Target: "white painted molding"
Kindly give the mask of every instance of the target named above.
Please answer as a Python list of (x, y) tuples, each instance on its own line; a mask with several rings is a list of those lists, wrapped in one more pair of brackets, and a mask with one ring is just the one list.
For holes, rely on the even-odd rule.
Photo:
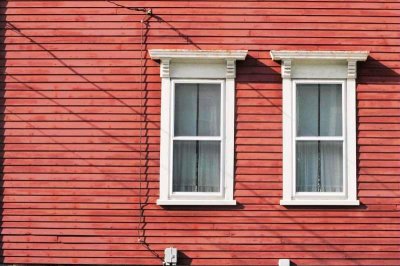
[(291, 59), (287, 59), (282, 62), (281, 68), (282, 74), (282, 78), (291, 78), (292, 66), (292, 61)]
[(161, 61), (160, 70), (160, 75), (162, 78), (166, 78), (170, 77), (170, 61), (172, 60), (168, 59), (166, 59)]
[(293, 206), (305, 205), (314, 206), (324, 205), (325, 206), (356, 206), (360, 205), (360, 204), (359, 200), (280, 200), (280, 205), (288, 206), (292, 205)]
[(236, 200), (168, 200), (158, 199), (157, 201), (157, 205), (236, 205)]
[(292, 62), (295, 61), (297, 62), (300, 61), (304, 62), (305, 60), (308, 62), (318, 60), (327, 60), (331, 61), (336, 60), (347, 61), (347, 78), (355, 79), (357, 70), (357, 61), (365, 61), (369, 55), (369, 51), (299, 51), (277, 50), (270, 51), (272, 60), (278, 61), (282, 61), (281, 72), (282, 78), (292, 78)]
[[(234, 199), (234, 155), (235, 109), (235, 94), (236, 60), (244, 60), (247, 54), (247, 50), (169, 50), (171, 49), (163, 50), (158, 49), (148, 51), (153, 60), (161, 60), (160, 69), (161, 83), (161, 129), (160, 152), (160, 195), (157, 201), (157, 205), (237, 205)], [(172, 150), (173, 120), (173, 95), (174, 87), (176, 82), (199, 83), (217, 83), (221, 84), (222, 93), (222, 98), (224, 109), (221, 114), (223, 118), (222, 145), (222, 151), (224, 155), (223, 172), (221, 178), (221, 192), (212, 194), (196, 193), (177, 194), (172, 192)]]
[(244, 60), (248, 52), (247, 50), (196, 50), (174, 49), (153, 49), (149, 51), (150, 56), (153, 60), (176, 59), (211, 59), (215, 60), (219, 59), (228, 60)]
[(236, 76), (236, 65), (235, 60), (227, 60), (226, 63), (226, 78), (234, 79)]
[(365, 61), (369, 55), (369, 51), (300, 51), (278, 50), (271, 50), (270, 52), (272, 60), (276, 61), (288, 59), (294, 60), (295, 59), (327, 59), (346, 60), (361, 61)]
[[(197, 78), (236, 78), (236, 60), (245, 60), (248, 50), (185, 50), (163, 49), (154, 49), (149, 51), (150, 57), (155, 60), (161, 60), (160, 71), (160, 77), (171, 77), (187, 78), (187, 72), (197, 72)], [(212, 76), (207, 70), (216, 67), (210, 67), (211, 64), (223, 64), (224, 69), (220, 77), (218, 71), (213, 74), (218, 76)]]
[(355, 79), (357, 76), (357, 61), (355, 60), (348, 60), (347, 73), (347, 78), (350, 79)]

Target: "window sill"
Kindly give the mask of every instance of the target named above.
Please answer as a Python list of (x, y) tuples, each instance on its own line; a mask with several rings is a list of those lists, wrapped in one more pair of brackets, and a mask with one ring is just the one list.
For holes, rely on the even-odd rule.
[(305, 205), (324, 206), (334, 205), (341, 206), (356, 206), (360, 205), (360, 204), (359, 200), (281, 200), (279, 205), (290, 206), (300, 206)]
[(157, 201), (157, 205), (236, 205), (236, 200), (164, 200), (158, 199)]

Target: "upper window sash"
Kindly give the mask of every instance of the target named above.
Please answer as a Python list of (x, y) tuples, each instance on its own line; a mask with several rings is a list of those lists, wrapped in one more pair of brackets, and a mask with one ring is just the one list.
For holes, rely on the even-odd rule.
[[(293, 79), (293, 94), (294, 98), (293, 103), (293, 115), (292, 113), (293, 121), (293, 134), (296, 140), (344, 140), (345, 136), (346, 128), (346, 84), (345, 80), (319, 80), (317, 79), (313, 80), (309, 80)], [(297, 87), (300, 85), (341, 85), (341, 130), (340, 134), (336, 135), (322, 135), (316, 136), (304, 135), (298, 136), (298, 126), (297, 122), (298, 118), (297, 109), (298, 99), (297, 97), (299, 88)]]
[[(293, 109), (294, 125), (294, 137), (299, 138), (313, 137), (318, 138), (343, 137), (344, 135), (346, 123), (345, 124), (346, 118), (345, 116), (346, 112), (345, 104), (346, 100), (345, 85), (345, 80), (299, 80), (293, 79), (293, 87), (294, 105)], [(315, 129), (317, 134), (299, 134), (299, 130), (304, 129), (301, 125), (306, 125), (306, 120), (310, 120), (314, 118), (308, 116), (304, 117), (301, 117), (305, 120), (297, 122), (300, 117), (300, 113), (297, 112), (300, 106), (299, 91), (307, 88), (302, 87), (307, 85), (318, 86), (318, 98), (320, 98), (324, 90), (330, 90), (320, 86), (327, 85), (340, 85), (340, 95), (341, 93), (340, 104), (341, 107), (340, 112), (340, 118), (341, 118), (339, 127), (341, 132), (330, 132), (334, 134), (325, 134), (330, 131), (326, 129), (327, 125), (322, 123), (324, 121), (322, 117), (320, 117), (326, 108), (326, 106), (321, 106), (321, 101), (323, 105), (323, 99), (319, 100), (319, 103), (317, 107), (317, 115), (316, 119), (319, 121), (313, 121), (317, 123)]]
[[(224, 132), (224, 124), (225, 94), (225, 84), (223, 80), (191, 79), (172, 79), (171, 82), (172, 93), (171, 96), (171, 135), (172, 139), (191, 140), (215, 140), (222, 139)], [(219, 134), (215, 135), (176, 135), (175, 132), (176, 104), (175, 106), (176, 86), (178, 84), (218, 84), (220, 87), (220, 100), (219, 121), (220, 119), (219, 128)]]

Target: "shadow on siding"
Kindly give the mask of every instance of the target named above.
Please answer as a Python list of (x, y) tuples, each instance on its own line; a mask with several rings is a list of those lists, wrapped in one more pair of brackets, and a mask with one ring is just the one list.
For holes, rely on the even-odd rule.
[[(68, 65), (66, 61), (59, 57), (52, 51), (48, 49), (41, 43), (35, 40), (35, 38), (28, 35), (11, 22), (6, 21), (5, 16), (2, 14), (1, 27), (2, 31), (1, 38), (3, 51), (5, 51), (5, 46), (4, 41), (5, 37), (4, 30), (6, 28), (16, 33), (21, 37), (40, 48), (41, 51), (45, 51), (49, 56), (63, 67), (69, 70), (72, 74), (81, 78), (83, 82), (91, 85), (95, 89), (102, 92), (111, 98), (117, 100), (120, 106), (129, 108), (132, 114), (140, 116), (141, 130), (141, 137), (143, 141), (139, 148), (126, 142), (111, 134), (102, 128), (98, 127), (95, 123), (87, 119), (64, 104), (58, 102), (56, 98), (48, 97), (28, 82), (24, 82), (18, 75), (7, 74), (8, 78), (12, 79), (14, 83), (23, 85), (26, 89), (31, 91), (50, 101), (56, 106), (63, 108), (68, 114), (72, 114), (77, 117), (80, 121), (85, 122), (93, 128), (101, 132), (108, 137), (112, 138), (116, 143), (123, 145), (131, 151), (140, 153), (141, 163), (140, 161), (141, 175), (134, 179), (142, 184), (138, 196), (139, 200), (137, 209), (139, 212), (139, 219), (137, 233), (138, 241), (152, 256), (163, 262), (162, 255), (155, 251), (151, 247), (146, 241), (146, 228), (147, 222), (144, 212), (149, 202), (150, 193), (148, 174), (149, 176), (148, 156), (149, 152), (148, 133), (148, 128), (159, 128), (159, 123), (151, 121), (147, 116), (148, 100), (148, 92), (146, 76), (146, 67), (142, 69), (142, 81), (140, 86), (141, 96), (140, 98), (141, 102), (140, 110), (131, 106), (122, 99), (118, 98), (100, 84), (91, 81), (84, 75), (80, 73), (73, 67)], [(56, 144), (60, 145), (67, 152), (71, 152), (79, 159), (87, 162), (88, 166), (95, 168), (98, 167), (80, 156), (78, 152), (69, 149), (66, 145), (28, 121), (24, 121), (33, 128), (37, 129), (42, 135), (48, 137)], [(143, 60), (142, 65), (146, 66), (147, 58), (147, 47), (148, 21), (144, 19), (142, 55)], [(6, 71), (3, 66), (1, 79), (4, 79), (1, 84), (2, 88), (2, 118), (4, 122), (4, 98), (5, 77)], [(5, 52), (0, 54), (2, 57), (1, 63), (5, 63)], [(4, 134), (2, 136), (2, 149), (4, 148)], [(2, 123), (3, 130), (1, 131), (4, 133), (4, 123)], [(6, 5), (0, 4), (0, 8)], [(2, 156), (5, 154), (2, 150)], [(4, 262), (1, 259), (0, 263)], [(18, 114), (15, 114), (18, 118)]]

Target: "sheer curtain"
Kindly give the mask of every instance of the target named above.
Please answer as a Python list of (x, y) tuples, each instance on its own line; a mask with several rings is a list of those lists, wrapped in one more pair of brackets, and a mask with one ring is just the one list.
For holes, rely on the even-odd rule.
[(320, 109), (319, 107), (320, 115), (320, 136), (342, 136), (342, 100), (341, 85), (331, 84), (325, 84), (320, 86)]
[(220, 173), (221, 141), (199, 140), (195, 138), (199, 136), (206, 137), (211, 137), (220, 136), (221, 102), (221, 89), (220, 84), (176, 84), (175, 89), (175, 98), (174, 137), (189, 137), (190, 140), (174, 140), (173, 149), (173, 192), (216, 192), (220, 191)]
[(328, 141), (324, 142), (321, 142), (320, 148), (321, 152), (321, 192), (342, 192), (343, 188), (342, 182), (343, 178), (343, 151), (341, 142)]
[(175, 136), (220, 136), (220, 85), (216, 84), (176, 84), (175, 93), (175, 114), (174, 125)]
[(199, 179), (198, 183), (199, 191), (204, 192), (218, 192), (220, 189), (220, 142), (212, 141), (203, 141), (199, 143), (199, 151), (198, 168), (199, 170), (198, 175)]
[(196, 141), (174, 141), (173, 154), (173, 191), (180, 191), (182, 192), (195, 191), (196, 187), (197, 174), (196, 147)]
[(297, 178), (296, 183), (296, 191), (301, 192), (313, 192), (317, 191), (318, 181), (318, 143), (315, 141), (301, 141), (297, 142), (296, 149), (296, 158), (297, 156), (296, 165), (296, 174)]
[(318, 113), (319, 109), (318, 102), (318, 84), (298, 84), (297, 87), (297, 95), (296, 114), (297, 132), (297, 136), (318, 136)]
[(337, 84), (299, 84), (297, 87), (297, 94), (296, 107), (297, 137), (315, 137), (315, 141), (296, 140), (296, 192), (341, 192), (343, 189), (343, 141), (319, 140), (319, 137), (342, 136), (342, 92), (341, 85)]

